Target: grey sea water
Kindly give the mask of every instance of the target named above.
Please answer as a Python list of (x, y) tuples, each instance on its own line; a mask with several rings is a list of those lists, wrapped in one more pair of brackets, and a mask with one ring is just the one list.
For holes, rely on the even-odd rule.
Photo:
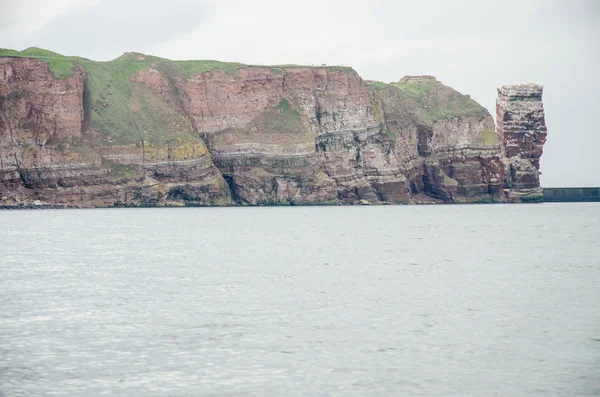
[(344, 207), (59, 210), (0, 212), (0, 396), (413, 396), (600, 396), (600, 204), (577, 204)]

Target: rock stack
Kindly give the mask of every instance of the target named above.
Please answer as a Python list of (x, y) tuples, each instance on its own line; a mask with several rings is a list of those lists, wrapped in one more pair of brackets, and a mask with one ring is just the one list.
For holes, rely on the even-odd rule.
[(543, 86), (533, 83), (520, 83), (522, 84), (506, 85), (498, 88), (497, 110), (497, 132), (500, 136), (505, 166), (505, 191), (509, 201), (542, 201), (542, 191), (539, 180), (540, 159), (547, 134), (544, 111), (542, 100)]

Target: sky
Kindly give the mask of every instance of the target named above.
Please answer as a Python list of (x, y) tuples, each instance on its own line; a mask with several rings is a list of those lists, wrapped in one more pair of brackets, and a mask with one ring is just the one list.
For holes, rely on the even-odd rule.
[(67, 55), (77, 55), (96, 60), (111, 60), (130, 50), (172, 59), (212, 59), (253, 64), (307, 64), (350, 65), (365, 79), (392, 82), (406, 75), (430, 74), (461, 92), (470, 95), (494, 114), (497, 86), (527, 81), (543, 84), (548, 137), (541, 163), (541, 182), (544, 187), (569, 186), (600, 186), (600, 128), (595, 119), (595, 112), (600, 111), (600, 0), (512, 0), (494, 1), (468, 0), (373, 0), (367, 1), (339, 0), (304, 0), (300, 1), (242, 0), (0, 0), (0, 47), (22, 50), (33, 45)]

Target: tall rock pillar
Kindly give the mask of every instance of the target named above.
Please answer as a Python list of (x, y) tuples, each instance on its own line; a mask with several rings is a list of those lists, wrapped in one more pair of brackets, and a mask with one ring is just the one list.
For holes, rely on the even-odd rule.
[(543, 152), (543, 146), (546, 140), (547, 131), (542, 100), (543, 86), (532, 83), (520, 83), (522, 84), (506, 85), (498, 88), (497, 109), (497, 131), (501, 140), (501, 145), (506, 174), (504, 187), (507, 199), (512, 202), (533, 202), (542, 201), (543, 196), (539, 178), (539, 160)]

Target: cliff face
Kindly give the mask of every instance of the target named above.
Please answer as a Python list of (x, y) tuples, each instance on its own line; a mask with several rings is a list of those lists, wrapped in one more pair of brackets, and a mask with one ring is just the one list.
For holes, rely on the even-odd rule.
[[(132, 137), (118, 141), (96, 129), (91, 119), (97, 115), (93, 107), (97, 107), (99, 112), (106, 112), (110, 119), (113, 110), (108, 102), (89, 103), (89, 77), (82, 67), (76, 67), (71, 77), (57, 79), (42, 60), (23, 58), (0, 58), (0, 198), (4, 206), (41, 205), (91, 207), (122, 205), (225, 205), (232, 203), (229, 190), (221, 174), (214, 165), (203, 141), (193, 136), (194, 132), (190, 122), (178, 107), (144, 92), (145, 87), (134, 84), (125, 110), (131, 117), (132, 128), (140, 127), (140, 131)], [(149, 115), (160, 120), (161, 125), (174, 126), (173, 138), (167, 143), (147, 136), (154, 132), (143, 129), (153, 121), (144, 119)], [(144, 106), (152, 106), (151, 110), (143, 113), (139, 109)]]
[(407, 77), (396, 83), (364, 82), (353, 69), (337, 67), (259, 67), (204, 61), (175, 62), (139, 54), (127, 54), (111, 62), (95, 62), (78, 58), (69, 58), (38, 49), (6, 53), (0, 60), (0, 203), (1, 207), (40, 205), (94, 207), (120, 205), (174, 205), (287, 204), (477, 202), (535, 200), (539, 190), (539, 158), (545, 135), (540, 91), (502, 87), (498, 104), (498, 133), (491, 115), (476, 102), (428, 76)]
[(503, 156), (506, 169), (506, 179), (505, 183), (508, 201), (540, 201), (543, 196), (539, 181), (540, 158), (543, 153), (543, 146), (546, 140), (547, 132), (542, 99), (543, 87), (537, 84), (525, 83), (514, 85), (509, 85), (498, 88), (497, 111), (498, 132), (503, 142)]

